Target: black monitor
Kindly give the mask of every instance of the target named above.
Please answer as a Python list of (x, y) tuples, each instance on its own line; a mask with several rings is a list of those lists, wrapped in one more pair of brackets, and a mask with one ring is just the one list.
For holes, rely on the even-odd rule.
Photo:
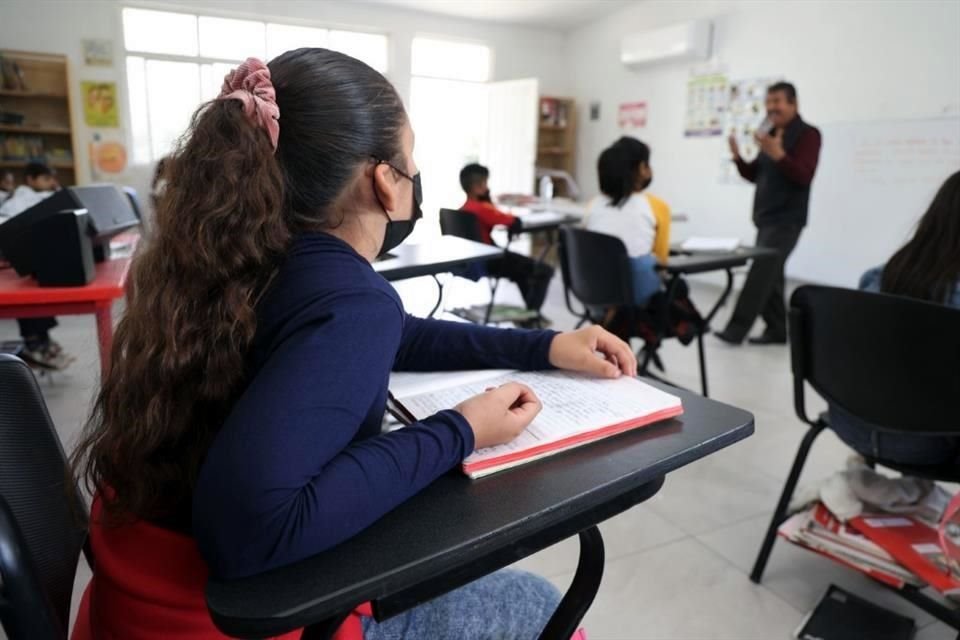
[[(20, 275), (39, 275), (48, 263), (58, 261), (65, 246), (84, 245), (81, 253), (85, 254), (92, 250), (98, 261), (109, 255), (109, 239), (121, 232), (138, 225), (139, 221), (126, 194), (113, 184), (64, 188), (0, 225), (0, 254), (6, 257)], [(68, 211), (72, 216), (65, 216)]]

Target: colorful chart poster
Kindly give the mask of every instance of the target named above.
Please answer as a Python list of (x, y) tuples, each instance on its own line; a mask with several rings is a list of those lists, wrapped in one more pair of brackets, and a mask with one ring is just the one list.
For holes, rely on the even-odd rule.
[(83, 103), (84, 117), (87, 125), (97, 127), (119, 127), (119, 118), (116, 82), (104, 82), (82, 81), (81, 86), (81, 95)]
[(684, 136), (691, 137), (717, 136), (723, 133), (728, 99), (727, 90), (728, 83), (726, 74), (719, 72), (691, 74), (688, 81), (687, 100), (687, 107), (685, 119)]
[(647, 123), (647, 103), (644, 101), (621, 103), (618, 109), (618, 125), (622, 132), (628, 132), (640, 129), (645, 128)]
[[(724, 127), (725, 136), (736, 136), (741, 157), (748, 161), (756, 157), (760, 150), (753, 135), (766, 116), (765, 101), (767, 87), (783, 78), (770, 76), (730, 81), (727, 115)], [(729, 156), (724, 156), (720, 170), (720, 182), (730, 184), (748, 184), (740, 178), (735, 165)]]
[(765, 101), (767, 88), (782, 79), (778, 77), (760, 77), (743, 80), (731, 81), (729, 85), (729, 105), (724, 129), (727, 135), (734, 135), (737, 139), (740, 149), (741, 157), (748, 160), (754, 158), (759, 151), (754, 136), (756, 129), (762, 122), (766, 116)]

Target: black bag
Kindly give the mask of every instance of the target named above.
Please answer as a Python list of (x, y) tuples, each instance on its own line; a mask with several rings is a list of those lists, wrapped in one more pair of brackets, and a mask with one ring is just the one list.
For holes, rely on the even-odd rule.
[(689, 296), (689, 287), (685, 280), (681, 279), (677, 282), (674, 296), (670, 303), (669, 308), (665, 308), (667, 301), (667, 291), (660, 291), (653, 296), (647, 306), (633, 308), (633, 314), (635, 325), (631, 331), (630, 322), (630, 313), (626, 307), (616, 307), (607, 310), (602, 326), (627, 342), (630, 337), (640, 337), (648, 348), (658, 349), (660, 341), (658, 338), (656, 328), (663, 313), (667, 313), (666, 331), (663, 338), (675, 337), (684, 345), (689, 345), (705, 328), (706, 323)]

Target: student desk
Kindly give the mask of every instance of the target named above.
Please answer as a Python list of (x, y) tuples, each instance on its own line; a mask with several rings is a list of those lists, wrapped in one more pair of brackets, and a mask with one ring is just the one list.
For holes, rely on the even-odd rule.
[(442, 304), (443, 284), (436, 278), (437, 274), (453, 271), (477, 262), (485, 262), (502, 254), (501, 248), (452, 236), (441, 236), (421, 244), (411, 245), (403, 244), (391, 250), (387, 255), (373, 263), (373, 268), (388, 281), (394, 281), (424, 276), (432, 276), (438, 287), (438, 299), (429, 316), (433, 316)]
[(242, 638), (260, 638), (308, 626), (304, 638), (326, 638), (355, 606), (370, 601), (377, 619), (388, 618), (510, 564), (573, 535), (580, 534), (580, 560), (574, 581), (541, 638), (570, 638), (595, 597), (602, 577), (604, 556), (598, 524), (655, 495), (667, 474), (749, 436), (754, 430), (753, 417), (745, 411), (654, 382), (658, 386), (681, 397), (685, 411), (682, 416), (474, 481), (454, 470), (360, 534), (330, 550), (288, 566), (242, 579), (207, 583), (207, 604), (215, 624), (226, 634)]
[(95, 276), (92, 282), (84, 286), (70, 287), (40, 287), (33, 278), (18, 276), (13, 268), (0, 269), (0, 318), (20, 318), (86, 314), (93, 314), (96, 319), (101, 369), (101, 375), (105, 376), (109, 368), (113, 331), (111, 311), (115, 300), (122, 297), (131, 259), (124, 257), (95, 264)]
[(583, 213), (576, 213), (568, 209), (563, 210), (518, 208), (511, 211), (521, 222), (521, 229), (513, 235), (520, 233), (542, 233), (545, 240), (535, 259), (539, 263), (546, 261), (548, 256), (558, 242), (558, 229), (562, 226), (570, 224), (579, 224), (583, 217)]
[[(762, 247), (742, 247), (729, 251), (689, 252), (673, 246), (667, 262), (659, 267), (667, 276), (666, 300), (663, 309), (668, 310), (677, 292), (682, 276), (692, 274), (723, 270), (726, 275), (726, 285), (718, 300), (704, 318), (706, 328), (697, 337), (702, 393), (704, 397), (708, 396), (708, 388), (703, 340), (703, 333), (709, 331), (710, 322), (729, 297), (733, 286), (733, 269), (745, 265), (752, 260), (776, 257), (776, 250)], [(663, 313), (656, 323), (658, 338), (663, 338), (667, 332), (669, 319)], [(640, 365), (640, 371), (651, 375), (648, 370), (652, 354), (648, 351)]]

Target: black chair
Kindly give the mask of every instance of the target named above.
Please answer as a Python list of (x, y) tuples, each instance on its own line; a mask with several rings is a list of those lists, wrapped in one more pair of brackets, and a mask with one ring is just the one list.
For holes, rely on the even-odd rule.
[[(630, 337), (641, 337), (634, 332), (642, 318), (652, 325), (667, 327), (670, 321), (670, 295), (667, 296), (656, 317), (648, 311), (639, 309), (634, 303), (631, 262), (624, 243), (618, 237), (573, 227), (565, 226), (560, 228), (559, 254), (566, 306), (571, 313), (579, 318), (576, 329), (586, 323), (603, 324), (608, 309), (617, 306), (625, 315)], [(639, 358), (639, 374), (673, 384), (650, 371), (651, 363), (664, 372), (664, 366), (657, 352), (659, 345), (645, 342)], [(697, 335), (700, 351), (700, 363), (703, 395), (706, 396), (706, 368), (702, 342), (702, 330)], [(583, 306), (583, 311), (576, 310), (571, 301), (571, 292)]]
[[(579, 318), (576, 329), (588, 322), (598, 324), (604, 321), (603, 315), (608, 307), (621, 307), (628, 309), (630, 326), (634, 326), (634, 315), (632, 273), (626, 248), (623, 242), (617, 237), (570, 227), (561, 227), (560, 232), (559, 255), (566, 307), (571, 313)], [(583, 306), (583, 311), (578, 311), (573, 307), (570, 297), (571, 292)]]
[(93, 566), (87, 546), (86, 508), (73, 483), (67, 481), (67, 463), (59, 440), (32, 372), (22, 360), (7, 354), (0, 354), (0, 623), (10, 640), (65, 640), (68, 636), (70, 608), (75, 574), (82, 549)]
[[(818, 286), (805, 286), (796, 290), (791, 299), (790, 334), (795, 413), (809, 428), (802, 441), (750, 576), (753, 582), (760, 583), (780, 525), (786, 518), (786, 511), (810, 449), (817, 436), (831, 425), (825, 414), (812, 421), (805, 413), (805, 382), (830, 403), (892, 435), (960, 436), (960, 332), (960, 310), (903, 297)], [(960, 465), (910, 466), (868, 457), (868, 461), (910, 475), (960, 483)], [(908, 585), (896, 593), (955, 628), (960, 630), (960, 615)]]
[[(458, 237), (476, 242), (484, 242), (480, 224), (475, 215), (460, 210), (446, 209), (440, 209), (440, 225), (442, 234)], [(489, 278), (490, 286), (490, 300), (484, 315), (484, 324), (489, 323), (493, 311), (495, 295), (499, 285), (499, 278)], [(443, 286), (438, 282), (438, 286)]]
[(454, 236), (477, 242), (483, 242), (481, 227), (478, 218), (470, 213), (459, 210), (447, 209), (440, 209), (440, 218), (441, 234)]

